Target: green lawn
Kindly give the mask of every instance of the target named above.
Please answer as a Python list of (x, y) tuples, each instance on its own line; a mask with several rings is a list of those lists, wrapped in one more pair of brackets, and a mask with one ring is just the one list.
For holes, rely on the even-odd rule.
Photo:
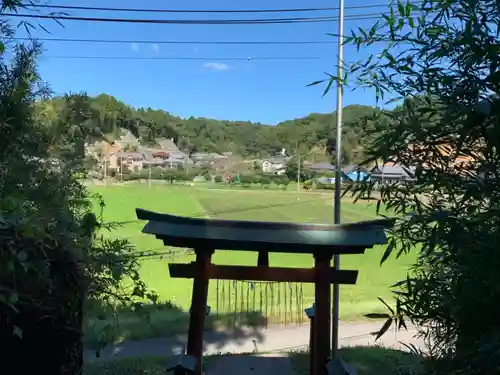
[[(141, 250), (165, 251), (161, 241), (140, 232), (145, 222), (136, 222), (135, 207), (185, 216), (209, 217), (223, 219), (331, 223), (333, 219), (332, 192), (324, 194), (274, 191), (211, 189), (191, 187), (159, 186), (129, 185), (95, 188), (91, 190), (102, 194), (106, 204), (104, 215), (106, 221), (133, 222), (122, 225), (113, 235), (128, 238)], [(356, 286), (341, 286), (341, 320), (361, 319), (362, 314), (381, 309), (377, 296), (389, 297), (388, 286), (403, 278), (413, 258), (389, 259), (381, 269), (379, 262), (384, 247), (368, 249), (364, 255), (342, 256), (340, 268), (360, 270)], [(141, 270), (144, 281), (160, 295), (162, 300), (170, 300), (185, 311), (189, 308), (191, 293), (191, 280), (169, 279), (167, 264), (173, 260), (157, 257), (144, 258)], [(121, 337), (135, 339), (184, 330), (187, 322), (184, 312), (178, 311), (167, 313), (155, 310), (147, 326), (134, 316), (125, 316)], [(351, 222), (370, 219), (375, 216), (375, 204), (353, 203), (345, 201), (342, 206), (342, 222)], [(251, 252), (216, 251), (213, 259), (214, 263), (225, 264), (256, 265), (258, 254)], [(288, 267), (307, 267), (312, 265), (312, 256), (292, 254), (270, 254), (270, 265)], [(291, 306), (300, 314), (302, 310), (313, 302), (313, 285), (303, 285), (303, 306)], [(209, 290), (209, 304), (215, 310), (217, 303), (217, 283), (212, 280)], [(227, 317), (230, 312), (219, 306), (219, 310), (214, 312), (211, 323), (218, 326), (216, 314), (226, 314), (226, 323), (231, 324)], [(192, 256), (179, 253), (174, 262), (187, 262), (193, 260)], [(102, 323), (97, 322), (94, 330), (99, 331)]]
[[(355, 369), (357, 374), (362, 375), (408, 375), (413, 374), (415, 375), (423, 373), (424, 364), (423, 359), (413, 354), (393, 349), (374, 346), (372, 347), (350, 347), (339, 349), (339, 355), (344, 361)], [(309, 355), (308, 351), (297, 351), (290, 354), (292, 365), (297, 375), (307, 375), (309, 366)]]
[[(423, 359), (415, 355), (396, 350), (379, 347), (350, 347), (340, 349), (339, 354), (345, 362), (352, 366), (359, 375), (380, 375), (419, 374), (423, 373), (424, 365)], [(127, 358), (113, 361), (86, 363), (83, 369), (83, 375), (159, 375), (165, 373), (165, 369), (172, 360), (166, 357), (154, 357), (142, 358)], [(294, 370), (297, 375), (308, 375), (309, 355), (307, 351), (298, 351), (291, 353), (283, 353), (283, 356), (289, 356)], [(216, 361), (220, 357), (219, 355), (205, 357), (205, 365), (210, 369), (210, 364)]]

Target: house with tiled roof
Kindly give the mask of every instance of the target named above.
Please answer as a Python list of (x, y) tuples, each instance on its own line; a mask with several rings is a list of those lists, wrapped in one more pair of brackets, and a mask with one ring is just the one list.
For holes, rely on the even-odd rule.
[[(448, 166), (455, 168), (463, 167), (468, 165), (472, 165), (475, 161), (479, 159), (478, 155), (474, 155), (474, 153), (467, 154), (463, 152), (457, 151), (455, 147), (450, 144), (445, 143), (434, 146), (434, 152), (428, 147), (419, 147), (416, 145), (409, 145), (409, 151), (420, 159), (427, 160), (423, 167), (429, 167), (436, 163), (436, 156), (440, 157), (438, 162), (440, 167), (444, 167), (446, 162)], [(478, 145), (478, 149), (482, 146)]]
[(322, 163), (317, 163), (313, 164), (309, 167), (310, 169), (315, 171), (334, 172), (336, 169), (336, 167), (330, 163), (326, 162), (320, 162)]
[(174, 168), (180, 165), (188, 165), (193, 163), (187, 154), (179, 150), (173, 138), (158, 138), (156, 141), (157, 146), (155, 148), (139, 146), (138, 151), (146, 155), (146, 159), (145, 166), (148, 167)]
[(410, 181), (414, 179), (412, 175), (413, 168), (406, 168), (400, 164), (392, 162), (389, 162), (374, 166), (369, 172), (372, 181), (383, 183), (392, 183), (406, 181)]
[(139, 145), (139, 139), (133, 135), (133, 133), (128, 130), (123, 130), (123, 132), (120, 136), (119, 138), (114, 141), (114, 144), (117, 144), (120, 148), (121, 149), (125, 149), (127, 146), (137, 148)]
[(267, 173), (281, 175), (285, 174), (286, 168), (286, 164), (290, 158), (290, 157), (283, 155), (279, 155), (271, 157), (262, 160), (262, 172)]
[(173, 152), (174, 151), (179, 151), (179, 150), (173, 138), (159, 138), (155, 140), (161, 150)]
[(485, 146), (479, 142), (474, 145), (467, 145), (467, 151), (458, 150), (454, 143), (443, 143), (435, 145), (431, 147), (420, 147), (414, 144), (409, 145), (408, 150), (412, 158), (421, 161), (420, 166), (423, 170), (434, 169), (446, 173), (455, 174), (467, 179), (478, 177), (484, 178), (484, 171), (481, 164), (481, 149)]
[(231, 156), (226, 154), (216, 153), (203, 153), (197, 152), (199, 153), (195, 153), (191, 154), (190, 158), (192, 159), (194, 164), (201, 166), (210, 166), (219, 161), (220, 160), (227, 160), (231, 158)]
[(131, 172), (138, 172), (142, 170), (143, 164), (146, 160), (145, 155), (139, 152), (118, 152), (109, 156), (108, 161), (110, 169), (115, 170), (122, 170), (125, 168)]

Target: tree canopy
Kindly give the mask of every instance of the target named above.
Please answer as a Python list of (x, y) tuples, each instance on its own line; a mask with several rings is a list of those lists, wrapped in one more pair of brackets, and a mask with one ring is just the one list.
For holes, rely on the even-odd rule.
[[(163, 110), (148, 108), (135, 108), (126, 104), (114, 97), (106, 94), (90, 97), (83, 94), (73, 94), (63, 97), (56, 97), (38, 102), (37, 106), (40, 119), (48, 126), (54, 128), (56, 134), (61, 134), (61, 130), (53, 127), (62, 117), (66, 118), (64, 125), (71, 132), (71, 113), (77, 113), (69, 107), (84, 106), (87, 118), (85, 127), (90, 139), (103, 137), (111, 142), (118, 137), (121, 129), (128, 129), (145, 144), (154, 145), (158, 138), (173, 138), (180, 149), (189, 153), (196, 152), (231, 152), (244, 156), (267, 156), (276, 154), (284, 148), (289, 155), (295, 155), (298, 149), (333, 151), (335, 142), (335, 113), (326, 114), (312, 113), (302, 118), (285, 121), (273, 126), (245, 121), (228, 121), (193, 117), (181, 118)], [(344, 107), (344, 155), (346, 163), (361, 160), (363, 153), (363, 142), (368, 130), (362, 124), (363, 118), (372, 116), (377, 110), (370, 106), (358, 105)]]

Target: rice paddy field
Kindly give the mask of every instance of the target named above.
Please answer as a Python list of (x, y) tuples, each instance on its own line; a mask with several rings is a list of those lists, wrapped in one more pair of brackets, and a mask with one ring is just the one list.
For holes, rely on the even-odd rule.
[[(110, 235), (117, 237), (128, 238), (140, 251), (151, 250), (155, 255), (143, 257), (141, 267), (141, 276), (148, 286), (159, 294), (162, 301), (170, 301), (179, 308), (173, 309), (156, 309), (148, 316), (147, 324), (133, 316), (125, 316), (121, 324), (120, 338), (137, 339), (182, 332), (186, 329), (187, 317), (191, 295), (192, 281), (183, 279), (170, 279), (168, 269), (168, 262), (190, 262), (195, 258), (183, 249), (175, 250), (174, 256), (168, 255), (173, 249), (169, 249), (153, 236), (140, 233), (145, 223), (136, 220), (135, 209), (140, 208), (183, 216), (229, 219), (292, 222), (333, 223), (333, 192), (322, 193), (267, 190), (250, 190), (210, 189), (203, 187), (179, 186), (137, 185), (92, 187), (91, 191), (101, 194), (106, 204), (104, 215), (105, 220), (125, 223)], [(263, 297), (264, 287), (260, 286), (211, 281), (209, 289), (208, 304), (213, 308), (208, 324), (215, 325), (234, 325), (244, 315), (247, 320), (243, 323), (250, 324), (249, 312), (266, 316), (268, 323), (289, 323), (300, 320), (304, 309), (313, 302), (314, 294), (313, 285), (304, 284), (299, 287), (285, 285), (279, 302), (276, 295), (280, 286), (265, 290), (268, 295)], [(411, 255), (399, 259), (391, 258), (380, 267), (380, 260), (384, 247), (369, 248), (363, 255), (347, 255), (341, 257), (341, 268), (359, 270), (357, 285), (341, 286), (340, 311), (342, 320), (360, 320), (365, 313), (384, 310), (377, 297), (390, 298), (389, 286), (403, 278), (415, 257)], [(355, 222), (375, 218), (375, 204), (365, 203), (354, 203), (344, 200), (341, 212), (343, 222)], [(217, 264), (257, 265), (257, 252), (216, 251), (212, 261)], [(310, 267), (313, 263), (312, 256), (291, 254), (270, 254), (270, 265), (284, 267)], [(95, 340), (95, 336), (104, 323), (94, 322), (88, 334), (89, 338)], [(288, 296), (289, 301), (283, 305), (283, 298)]]

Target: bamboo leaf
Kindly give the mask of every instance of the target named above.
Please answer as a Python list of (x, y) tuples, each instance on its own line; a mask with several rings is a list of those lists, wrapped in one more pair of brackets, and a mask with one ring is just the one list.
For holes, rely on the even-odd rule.
[(325, 79), (321, 80), (315, 81), (306, 85), (306, 87), (314, 86), (325, 82), (327, 80)]
[(398, 319), (398, 330), (401, 330), (399, 329), (404, 328), (406, 330), (408, 330), (405, 320), (403, 316), (400, 316)]
[(396, 241), (395, 238), (392, 238), (385, 250), (382, 257), (380, 261), (380, 265), (382, 265), (388, 258), (392, 253), (396, 245)]
[(393, 309), (380, 297), (378, 297), (379, 301), (381, 301), (387, 308), (394, 317), (395, 313)]
[(384, 324), (378, 332), (373, 333), (371, 334), (375, 335), (375, 341), (376, 341), (383, 335), (388, 331), (391, 326), (393, 321), (392, 318), (389, 318)]
[(337, 79), (337, 77), (331, 76), (331, 77), (322, 95), (323, 97), (327, 95), (330, 90), (332, 85)]
[(405, 7), (405, 15), (407, 18), (410, 17), (411, 14), (412, 6), (410, 1), (407, 1)]
[(406, 13), (405, 7), (401, 1), (398, 1), (398, 6), (397, 4), (399, 14), (401, 17), (405, 17)]
[(367, 318), (372, 319), (387, 319), (392, 317), (389, 314), (385, 313), (370, 313), (363, 315)]

